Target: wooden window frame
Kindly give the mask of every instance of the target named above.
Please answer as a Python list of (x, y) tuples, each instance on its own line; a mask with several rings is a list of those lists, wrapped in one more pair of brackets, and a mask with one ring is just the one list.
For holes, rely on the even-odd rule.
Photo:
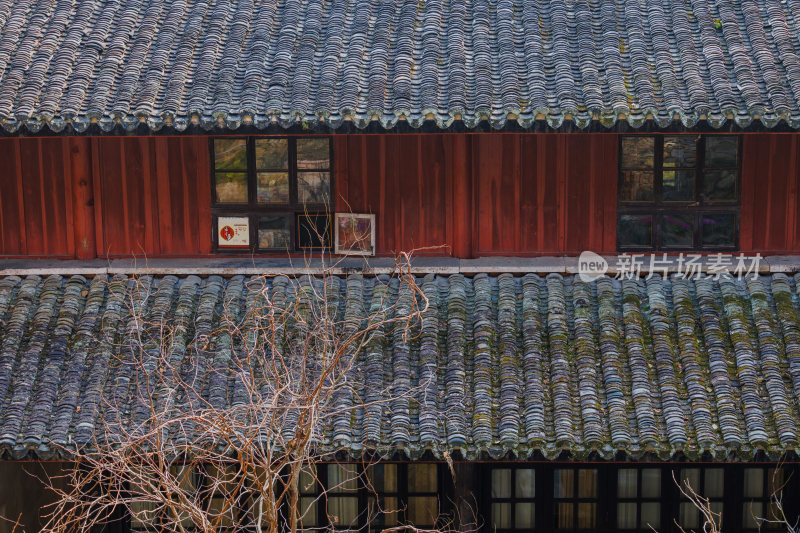
[[(417, 462), (400, 462), (388, 461), (376, 464), (395, 464), (397, 468), (397, 491), (391, 491), (373, 490), (364, 486), (365, 470), (374, 463), (351, 462), (343, 461), (341, 462), (324, 462), (316, 463), (317, 475), (316, 491), (312, 494), (317, 498), (317, 525), (314, 529), (338, 531), (377, 531), (376, 526), (367, 522), (367, 515), (363, 512), (367, 507), (370, 498), (396, 497), (398, 502), (397, 527), (407, 523), (407, 508), (410, 497), (435, 495), (439, 502), (441, 515), (450, 512), (452, 484), (447, 482), (446, 465), (436, 462), (423, 461)], [(328, 482), (328, 466), (332, 464), (341, 464), (356, 465), (356, 473), (358, 480), (358, 487), (355, 491), (355, 495), (348, 497), (357, 498), (359, 514), (355, 525), (340, 525), (330, 524), (327, 513), (327, 507), (326, 496), (342, 496), (348, 493), (326, 493)], [(436, 466), (437, 486), (438, 490), (434, 493), (420, 492), (410, 492), (408, 488), (408, 468), (409, 464), (432, 464)]]
[[(642, 505), (646, 503), (659, 503), (659, 524), (655, 529), (659, 531), (665, 530), (665, 518), (667, 518), (668, 526), (672, 526), (671, 516), (664, 516), (664, 503), (665, 495), (672, 494), (669, 486), (665, 481), (665, 468), (658, 464), (648, 465), (644, 463), (630, 463), (632, 464), (617, 465), (613, 470), (613, 478), (614, 489), (610, 512), (613, 517), (610, 527), (626, 533), (651, 532), (650, 526), (640, 526)], [(660, 476), (659, 481), (660, 497), (642, 497), (642, 473), (644, 469), (658, 470)], [(637, 479), (636, 495), (632, 497), (619, 497), (619, 471), (625, 469), (635, 470)], [(636, 503), (636, 526), (631, 529), (623, 529), (618, 527), (618, 503)], [(668, 475), (669, 483), (672, 483), (672, 478)]]
[[(627, 138), (641, 138), (645, 137), (654, 139), (653, 182), (653, 191), (654, 197), (652, 201), (641, 201), (623, 200), (618, 193), (616, 241), (618, 252), (649, 252), (653, 251), (668, 252), (701, 252), (708, 253), (738, 251), (739, 247), (739, 239), (741, 216), (741, 191), (742, 139), (741, 135), (735, 135), (737, 142), (737, 153), (735, 187), (735, 200), (727, 202), (707, 202), (703, 200), (703, 191), (705, 168), (705, 147), (708, 137), (726, 137), (730, 135), (692, 134), (696, 139), (696, 159), (695, 164), (694, 199), (690, 201), (663, 201), (663, 160), (664, 138), (686, 136), (685, 134), (649, 134), (647, 135), (620, 135), (618, 143), (618, 191), (622, 191), (624, 170), (623, 165), (623, 141)], [(704, 214), (734, 214), (734, 227), (733, 246), (705, 246), (702, 241), (702, 218)], [(693, 216), (693, 241), (691, 246), (663, 246), (662, 241), (662, 216), (671, 214)], [(645, 246), (620, 244), (620, 218), (626, 215), (651, 215), (653, 219), (651, 230), (651, 245)], [(734, 167), (710, 167), (710, 169), (734, 170)]]
[[(299, 136), (209, 136), (212, 228), (212, 252), (223, 254), (283, 254), (287, 252), (327, 252), (333, 249), (333, 203), (335, 182), (334, 171), (334, 145), (332, 136)], [(306, 171), (297, 168), (297, 141), (303, 139), (326, 139), (329, 144), (329, 166), (327, 171), (330, 177), (329, 204), (319, 203), (301, 203), (298, 198), (298, 175)], [(285, 169), (256, 169), (255, 145), (256, 141), (265, 139), (286, 140), (288, 147), (289, 203), (262, 204), (257, 201), (257, 172), (286, 171)], [(216, 198), (216, 170), (214, 140), (246, 140), (247, 171), (230, 171), (233, 172), (244, 172), (247, 180), (247, 189), (248, 201), (244, 203), (217, 203)], [(258, 221), (261, 216), (288, 216), (291, 247), (287, 249), (262, 249), (258, 247)], [(329, 219), (329, 241), (324, 248), (314, 247), (301, 247), (298, 234), (299, 218), (305, 215), (327, 215)], [(249, 221), (249, 244), (248, 248), (219, 247), (218, 217), (247, 217)]]
[[(527, 532), (532, 533), (540, 529), (540, 514), (543, 512), (541, 502), (544, 498), (540, 491), (539, 483), (540, 471), (540, 464), (535, 463), (501, 464), (493, 465), (486, 469), (486, 475), (481, 485), (486, 493), (487, 502), (486, 511), (490, 527), (494, 524), (493, 509), (493, 503), (511, 503), (511, 528), (491, 528), (497, 533), (512, 533)], [(511, 469), (511, 488), (512, 496), (508, 498), (493, 498), (492, 493), (492, 470)], [(534, 498), (516, 496), (516, 471), (532, 469), (534, 473)], [(517, 503), (532, 503), (534, 510), (533, 528), (525, 529), (516, 527), (516, 507)]]

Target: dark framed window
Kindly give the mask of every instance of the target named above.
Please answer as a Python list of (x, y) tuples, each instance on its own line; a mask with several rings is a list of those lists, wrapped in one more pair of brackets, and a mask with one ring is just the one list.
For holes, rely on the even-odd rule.
[(303, 529), (323, 527), (341, 530), (379, 531), (386, 528), (407, 524), (420, 528), (434, 528), (445, 511), (442, 507), (448, 500), (442, 482), (442, 467), (437, 463), (380, 463), (366, 466), (360, 463), (324, 463), (312, 466), (300, 475), (300, 503)]
[(536, 526), (536, 471), (533, 467), (509, 466), (508, 467), (496, 468), (491, 468), (491, 517), (492, 531), (533, 531)]
[(599, 482), (598, 483), (599, 473), (597, 468), (580, 468), (568, 467), (566, 468), (555, 468), (553, 474), (553, 492), (554, 508), (553, 513), (554, 529), (560, 531), (577, 531), (594, 530), (598, 528)]
[(662, 471), (659, 467), (651, 468), (619, 468), (616, 473), (617, 481), (616, 528), (621, 531), (649, 531), (661, 529)]
[(219, 137), (211, 139), (213, 246), (216, 251), (275, 252), (323, 250), (331, 247), (332, 224), (330, 211), (333, 186), (333, 147), (331, 137)]
[(728, 251), (737, 249), (740, 206), (740, 137), (733, 135), (696, 135), (620, 136), (617, 243), (618, 251), (654, 250), (673, 251), (689, 250), (706, 251)]
[[(717, 515), (722, 522), (725, 492), (725, 469), (721, 467), (686, 467), (680, 469), (678, 480), (682, 489), (690, 493), (692, 491), (703, 498), (708, 500), (711, 511)], [(679, 500), (677, 523), (686, 530), (702, 530), (704, 519), (699, 509), (681, 492)], [(724, 528), (725, 524), (717, 523)]]
[(742, 476), (743, 501), (741, 506), (742, 512), (742, 530), (754, 532), (764, 530), (786, 530), (785, 525), (782, 521), (784, 517), (779, 504), (785, 502), (784, 492), (787, 482), (784, 469), (771, 467), (754, 467), (748, 466), (743, 469)]

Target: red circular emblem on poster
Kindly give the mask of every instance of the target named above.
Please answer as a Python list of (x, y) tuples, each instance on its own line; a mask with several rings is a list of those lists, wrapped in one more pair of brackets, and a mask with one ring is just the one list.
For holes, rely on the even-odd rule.
[(234, 231), (231, 227), (227, 225), (220, 229), (220, 235), (224, 240), (229, 241), (234, 237)]

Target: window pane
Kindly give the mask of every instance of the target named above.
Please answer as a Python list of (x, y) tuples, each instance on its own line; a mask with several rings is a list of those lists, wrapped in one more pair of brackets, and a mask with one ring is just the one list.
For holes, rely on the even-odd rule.
[(215, 168), (218, 170), (247, 170), (246, 139), (214, 139), (214, 154)]
[(618, 497), (623, 498), (636, 498), (637, 494), (637, 469), (620, 469), (618, 472)]
[(653, 168), (654, 164), (654, 137), (622, 137), (622, 168)]
[(416, 492), (437, 492), (437, 464), (432, 464), (418, 463), (418, 464), (408, 464), (408, 491), (413, 493)]
[(301, 469), (299, 479), (299, 489), (301, 494), (315, 494), (317, 489), (317, 480), (315, 474), (316, 470), (313, 464)]
[(637, 504), (632, 502), (617, 503), (617, 529), (636, 529), (637, 525), (637, 518), (636, 516)]
[(327, 510), (329, 519), (333, 525), (346, 526), (354, 525), (358, 514), (358, 497), (329, 496), (327, 499)]
[(286, 250), (290, 249), (291, 235), (289, 225), (289, 216), (277, 216), (275, 217), (260, 217), (258, 224), (258, 246), (262, 249), (277, 249)]
[(724, 488), (724, 470), (720, 468), (709, 468), (705, 470), (705, 484), (703, 497), (712, 498), (720, 498), (723, 496)]
[(382, 505), (381, 509), (384, 514), (382, 516), (382, 521), (384, 525), (389, 526), (396, 525), (399, 521), (399, 513), (400, 509), (397, 497), (391, 496), (393, 497), (388, 497), (382, 498)]
[(570, 469), (556, 469), (554, 473), (554, 497), (559, 498), (569, 498), (574, 496), (574, 471)]
[(690, 502), (682, 502), (679, 507), (679, 515), (678, 522), (684, 529), (695, 528), (695, 529), (699, 527), (699, 510)]
[(259, 203), (288, 203), (290, 199), (289, 184), (289, 175), (285, 172), (257, 172), (257, 199)]
[(215, 179), (216, 203), (248, 203), (247, 175), (241, 172), (215, 172)]
[(256, 169), (288, 169), (288, 139), (255, 139)]
[(721, 214), (705, 213), (702, 217), (702, 225), (703, 247), (731, 247), (735, 245), (735, 223), (736, 217), (732, 214)]
[(328, 489), (332, 492), (349, 492), (357, 490), (357, 466), (354, 464), (329, 464), (327, 467), (327, 476), (328, 474), (327, 485)]
[(768, 494), (765, 494), (766, 497), (771, 497), (776, 494), (780, 494), (784, 487), (784, 472), (782, 469), (778, 469), (770, 468), (767, 474), (768, 477), (767, 482), (769, 491)]
[(330, 172), (300, 172), (297, 174), (298, 180), (297, 184), (298, 188), (298, 202), (303, 203), (311, 203), (328, 204), (330, 195)]
[(518, 498), (531, 498), (535, 497), (535, 471), (532, 469), (517, 469), (515, 473), (516, 477), (515, 495)]
[(515, 529), (531, 529), (535, 527), (535, 504), (532, 502), (520, 502), (515, 504)]
[(662, 220), (662, 225), (661, 229), (662, 239), (662, 245), (666, 247), (693, 247), (694, 216), (690, 215), (664, 214)]
[(654, 191), (654, 175), (652, 171), (630, 170), (622, 170), (622, 182), (620, 187), (619, 196), (620, 200), (625, 201), (630, 201), (651, 202), (655, 200)]
[(714, 515), (714, 519), (717, 525), (720, 526), (722, 525), (722, 517), (723, 503), (719, 501), (711, 501), (710, 504), (710, 509)]
[(304, 527), (314, 526), (318, 526), (318, 515), (317, 506), (318, 504), (316, 498), (312, 497), (300, 497), (301, 515), (301, 522)]
[(408, 498), (408, 522), (413, 525), (418, 526), (433, 526), (438, 516), (438, 506), (437, 497), (433, 496), (413, 496)]
[(685, 136), (668, 137), (664, 137), (663, 165), (665, 168), (672, 167), (677, 167), (681, 168), (694, 167), (696, 164), (696, 136)]
[(622, 215), (619, 217), (618, 230), (618, 246), (652, 246), (652, 215)]
[(694, 201), (694, 192), (695, 172), (692, 170), (666, 170), (663, 172), (662, 191), (662, 199), (665, 201)]
[(738, 146), (738, 137), (734, 136), (707, 136), (705, 140), (705, 167), (715, 167), (736, 166), (738, 162), (737, 154)]
[(597, 497), (597, 469), (578, 469), (578, 497), (583, 498), (593, 498)]
[(492, 503), (492, 523), (494, 528), (501, 529), (511, 529), (511, 503)]
[(760, 468), (744, 468), (744, 493), (745, 497), (760, 498), (764, 497), (764, 484), (763, 479), (764, 471)]
[(708, 202), (721, 201), (736, 201), (736, 170), (726, 169), (723, 170), (706, 170), (704, 174), (703, 187), (703, 200)]
[(743, 524), (745, 529), (759, 529), (759, 518), (764, 518), (764, 511), (762, 502), (747, 502), (743, 507)]
[(368, 477), (372, 485), (369, 489), (378, 492), (397, 492), (397, 464), (377, 464), (368, 466)]
[(323, 214), (300, 214), (298, 217), (297, 236), (298, 240), (298, 247), (301, 249), (319, 249), (330, 246), (332, 242), (331, 235), (330, 220), (330, 216)]
[(220, 497), (214, 497), (209, 501), (208, 508), (208, 519), (215, 522), (219, 520), (218, 524), (222, 527), (232, 527), (234, 520), (234, 515), (236, 508), (228, 498)]
[(370, 531), (379, 531), (384, 527), (397, 525), (399, 521), (399, 515), (398, 498), (394, 496), (389, 497), (384, 497), (380, 499), (381, 505), (378, 507), (375, 497), (369, 497), (367, 502), (368, 512), (367, 519), (371, 526), (379, 526), (377, 527), (370, 527)]
[(578, 529), (595, 529), (597, 521), (597, 503), (578, 503)]
[(574, 520), (573, 509), (573, 503), (557, 503), (555, 507), (555, 517), (554, 517), (556, 529), (573, 529)]
[(641, 492), (641, 496), (644, 498), (658, 498), (661, 494), (661, 470), (654, 468), (642, 469), (641, 476), (642, 485)]
[(644, 529), (655, 528), (657, 529), (660, 525), (660, 503), (654, 502), (641, 503), (641, 508), (640, 527)]
[(699, 485), (700, 473), (699, 469), (695, 468), (686, 468), (681, 470), (680, 477), (680, 482), (681, 488), (685, 489), (689, 488), (698, 493), (701, 489)]
[(511, 469), (492, 469), (492, 477), (491, 494), (492, 498), (511, 498)]
[(329, 149), (330, 143), (328, 138), (322, 138), (318, 139), (297, 139), (297, 169), (330, 169), (329, 154)]

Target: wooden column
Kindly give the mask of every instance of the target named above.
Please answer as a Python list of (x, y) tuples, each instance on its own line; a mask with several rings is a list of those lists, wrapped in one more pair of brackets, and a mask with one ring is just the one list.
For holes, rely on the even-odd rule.
[(91, 259), (97, 257), (95, 231), (94, 198), (90, 139), (85, 137), (73, 137), (68, 140), (69, 148), (71, 185), (73, 209), (73, 219), (75, 250), (75, 258), (80, 259)]
[(453, 187), (452, 210), (453, 232), (453, 256), (459, 258), (473, 258), (473, 211), (472, 172), (470, 142), (470, 136), (465, 134), (452, 136), (452, 159)]

